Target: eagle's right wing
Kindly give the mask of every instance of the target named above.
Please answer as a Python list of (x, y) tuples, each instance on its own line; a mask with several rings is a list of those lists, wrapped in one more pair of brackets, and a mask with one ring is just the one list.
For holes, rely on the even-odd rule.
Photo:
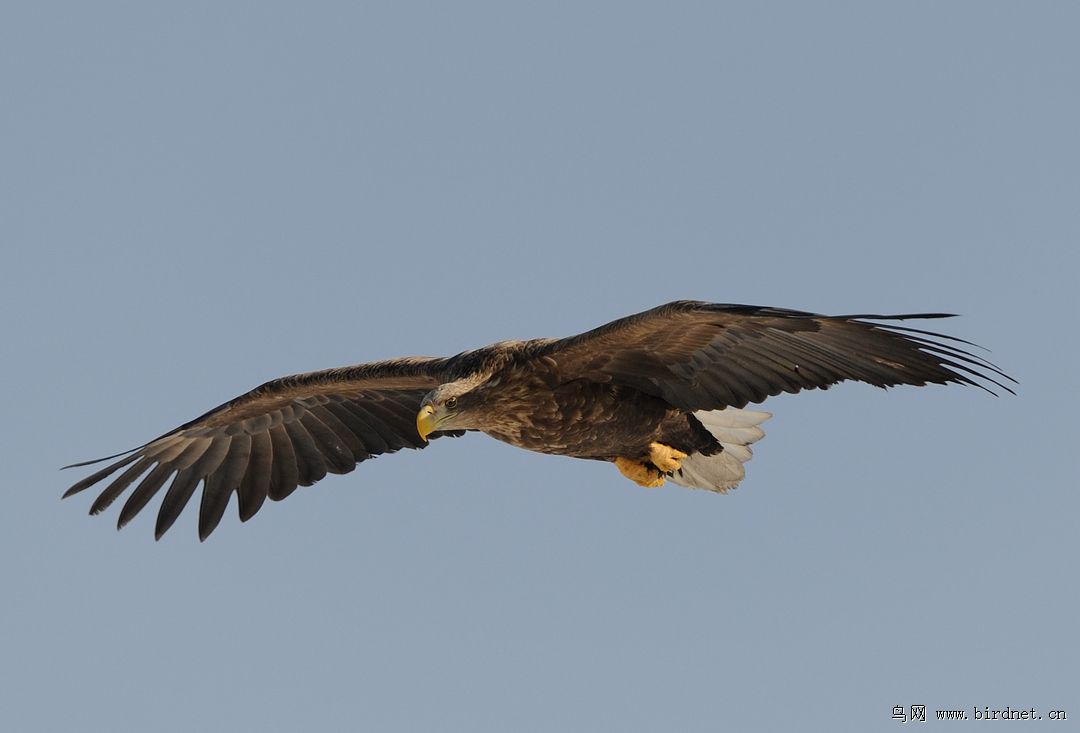
[(282, 500), (300, 486), (310, 485), (330, 473), (347, 473), (364, 459), (405, 448), (422, 448), (427, 444), (417, 433), (415, 419), (423, 396), (442, 382), (450, 359), (413, 357), (295, 375), (270, 381), (129, 452), (76, 465), (82, 466), (124, 456), (72, 486), (63, 496), (71, 496), (105, 480), (121, 468), (127, 468), (109, 483), (90, 507), (92, 515), (103, 511), (133, 484), (137, 484), (119, 513), (118, 528), (123, 526), (153, 498), (169, 478), (174, 476), (158, 511), (155, 534), (158, 539), (170, 528), (194, 493), (200, 481), (204, 482), (198, 525), (200, 539), (204, 539), (217, 527), (233, 492), (237, 494), (240, 519), (246, 521), (258, 511), (266, 499)]

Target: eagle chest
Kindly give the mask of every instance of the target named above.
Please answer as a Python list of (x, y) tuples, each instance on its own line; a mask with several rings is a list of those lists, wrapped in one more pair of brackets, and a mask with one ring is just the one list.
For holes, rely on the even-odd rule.
[(540, 452), (585, 457), (609, 457), (624, 453), (628, 447), (648, 443), (667, 410), (660, 401), (633, 390), (584, 380), (575, 380), (553, 386), (535, 377), (526, 388), (502, 393), (498, 403), (493, 429), (485, 430), (491, 436), (519, 447)]

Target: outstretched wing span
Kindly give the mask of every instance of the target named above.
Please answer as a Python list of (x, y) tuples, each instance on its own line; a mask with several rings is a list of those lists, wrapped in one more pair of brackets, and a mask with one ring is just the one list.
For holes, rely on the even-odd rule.
[(362, 460), (404, 448), (423, 448), (425, 443), (416, 432), (415, 419), (423, 395), (440, 384), (449, 360), (415, 357), (301, 374), (270, 381), (129, 452), (74, 465), (81, 466), (121, 458), (73, 485), (63, 496), (76, 494), (127, 468), (107, 485), (90, 507), (93, 515), (109, 507), (129, 486), (136, 485), (120, 512), (118, 528), (129, 522), (173, 476), (158, 512), (155, 534), (158, 539), (169, 529), (193, 495), (200, 481), (204, 482), (197, 530), (202, 541), (218, 526), (233, 491), (237, 494), (240, 519), (244, 522), (255, 514), (267, 498), (277, 501), (331, 473), (348, 473)]
[[(119, 459), (69, 488), (67, 497), (114, 476), (90, 507), (94, 515), (104, 510), (131, 486), (135, 486), (120, 512), (118, 527), (127, 523), (172, 479), (157, 514), (156, 537), (169, 530), (202, 481), (203, 490), (199, 514), (199, 538), (204, 539), (217, 527), (233, 492), (237, 493), (240, 518), (246, 522), (268, 498), (276, 501), (330, 473), (345, 473), (370, 456), (426, 445), (416, 430), (415, 418), (423, 395), (443, 382), (485, 365), (489, 368), (508, 353), (497, 345), (445, 359), (415, 357), (302, 374), (271, 381), (132, 451), (79, 465)], [(1005, 382), (1016, 382), (994, 365), (957, 345), (970, 343), (928, 331), (873, 321), (942, 318), (948, 314), (857, 315), (829, 316), (775, 308), (679, 301), (619, 320), (577, 336), (520, 343), (513, 353), (515, 360), (539, 359), (566, 381), (580, 379), (626, 385), (657, 396), (679, 409), (694, 411), (744, 406), (783, 392), (826, 387), (843, 380), (857, 380), (880, 386), (958, 383), (1013, 392)]]
[(827, 387), (843, 380), (856, 380), (879, 386), (957, 383), (973, 385), (992, 392), (993, 386), (1012, 392), (1005, 382), (1015, 382), (994, 365), (954, 344), (972, 344), (943, 334), (868, 321), (943, 318), (951, 314), (856, 315), (828, 316), (778, 308), (679, 301), (612, 322), (594, 330), (565, 339), (537, 342), (531, 356), (551, 360), (565, 379), (580, 378), (628, 385), (662, 398), (678, 408), (697, 411), (743, 406), (780, 393)]

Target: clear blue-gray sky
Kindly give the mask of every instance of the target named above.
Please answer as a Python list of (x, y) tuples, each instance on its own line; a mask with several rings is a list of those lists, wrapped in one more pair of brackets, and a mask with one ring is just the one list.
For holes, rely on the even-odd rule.
[[(0, 714), (8, 731), (444, 730), (449, 731), (868, 730), (892, 727), (891, 706), (1062, 709), (1080, 721), (1077, 617), (1077, 283), (1080, 272), (1080, 10), (1071, 3), (450, 3), (7, 3), (0, 12), (0, 316), (4, 345), (4, 510), (0, 519)], [(1022, 382), (1016, 398), (957, 387), (882, 391), (858, 384), (778, 399), (744, 484), (731, 495), (632, 486), (609, 465), (525, 453), (477, 435), (383, 458), (294, 494), (241, 526), (233, 508), (209, 542), (198, 543), (191, 506), (161, 543), (153, 542), (151, 511), (117, 534), (116, 511), (89, 519), (90, 495), (60, 502), (61, 491), (84, 474), (57, 467), (132, 447), (273, 376), (406, 354), (448, 354), (501, 339), (567, 335), (679, 297), (837, 312), (952, 311), (964, 317), (933, 325), (990, 348), (990, 357)]]

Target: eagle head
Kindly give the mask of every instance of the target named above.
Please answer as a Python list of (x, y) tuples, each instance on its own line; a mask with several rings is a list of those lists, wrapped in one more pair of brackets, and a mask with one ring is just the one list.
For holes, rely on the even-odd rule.
[(468, 407), (470, 403), (469, 394), (473, 385), (462, 382), (452, 382), (441, 385), (425, 395), (416, 418), (417, 431), (422, 439), (427, 440), (428, 435), (435, 431), (466, 428)]

